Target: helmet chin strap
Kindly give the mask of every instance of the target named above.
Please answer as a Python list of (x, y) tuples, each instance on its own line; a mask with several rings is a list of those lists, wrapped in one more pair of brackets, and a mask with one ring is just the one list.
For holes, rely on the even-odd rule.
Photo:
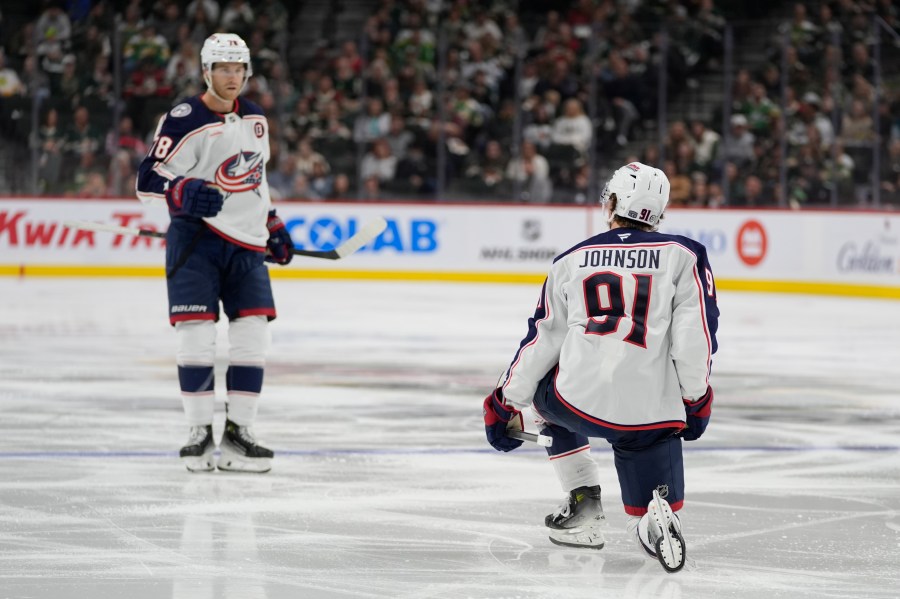
[(210, 83), (207, 87), (207, 92), (218, 100), (224, 103), (225, 103), (229, 102), (216, 93), (213, 86)]
[[(208, 72), (204, 72), (203, 75), (204, 80), (207, 85), (207, 92), (220, 101), (224, 103), (228, 103), (228, 100), (223, 98), (215, 92), (214, 87), (212, 83), (212, 78)], [(242, 94), (246, 88), (247, 83), (249, 78), (245, 75), (243, 81), (243, 83), (238, 95)]]

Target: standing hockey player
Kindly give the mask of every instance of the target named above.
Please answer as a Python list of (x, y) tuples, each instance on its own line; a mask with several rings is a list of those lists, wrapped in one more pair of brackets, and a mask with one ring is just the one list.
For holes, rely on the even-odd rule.
[[(293, 242), (271, 205), (264, 167), (270, 156), (268, 124), (260, 107), (239, 97), (252, 73), (249, 48), (238, 35), (216, 33), (205, 40), (200, 57), (207, 90), (202, 95), (183, 100), (160, 119), (150, 151), (138, 170), (137, 195), (143, 202), (166, 201), (172, 220), (166, 235), (166, 270), (170, 320), (177, 334), (177, 364), (184, 409), (190, 429), (190, 438), (179, 454), (189, 471), (229, 470), (247, 472), (268, 472), (274, 452), (258, 444), (252, 431), (262, 385), (265, 357), (269, 342), (268, 322), (276, 316), (269, 275), (264, 260), (284, 265), (292, 259)], [(226, 376), (227, 394), (227, 416), (217, 465), (213, 460), (214, 370), (216, 331), (220, 303), (229, 322), (229, 364)]]
[(640, 163), (631, 163), (616, 170), (603, 193), (611, 230), (583, 241), (554, 260), (528, 331), (498, 387), (483, 402), (487, 439), (496, 450), (511, 451), (523, 443), (507, 436), (508, 429), (522, 428), (521, 410), (531, 405), (542, 433), (553, 438), (548, 453), (567, 498), (557, 511), (544, 519), (552, 542), (573, 547), (603, 548), (604, 541), (599, 468), (590, 456), (589, 437), (606, 439), (612, 446), (625, 511), (629, 516), (628, 529), (647, 553), (657, 558), (668, 572), (679, 571), (685, 563), (686, 549), (678, 512), (685, 498), (681, 440), (699, 439), (708, 424), (713, 397), (709, 376), (719, 314), (713, 277), (703, 245), (686, 237), (657, 233), (656, 229), (668, 202), (670, 185), (663, 171)]

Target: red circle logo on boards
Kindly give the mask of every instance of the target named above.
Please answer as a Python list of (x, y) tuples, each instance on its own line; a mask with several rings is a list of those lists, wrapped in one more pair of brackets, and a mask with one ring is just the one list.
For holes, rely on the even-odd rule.
[(748, 266), (757, 266), (764, 258), (767, 251), (767, 238), (765, 230), (762, 224), (755, 220), (749, 220), (742, 224), (738, 230), (736, 237), (736, 247), (738, 255), (742, 262)]

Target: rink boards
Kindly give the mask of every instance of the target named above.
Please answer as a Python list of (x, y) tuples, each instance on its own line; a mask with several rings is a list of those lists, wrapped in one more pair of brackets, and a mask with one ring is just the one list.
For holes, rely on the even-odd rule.
[[(338, 261), (298, 258), (287, 268), (272, 268), (277, 277), (454, 281), (541, 282), (554, 257), (586, 237), (606, 230), (604, 212), (598, 207), (449, 204), (441, 203), (333, 203), (281, 202), (276, 207), (299, 249), (327, 250), (350, 236), (369, 218), (383, 215), (389, 226), (377, 239), (354, 255)], [(705, 244), (719, 285), (723, 289), (851, 295), (900, 299), (900, 214), (870, 211), (844, 211), (708, 210), (670, 209), (660, 231), (685, 235)], [(62, 222), (69, 220), (84, 220), (165, 231), (169, 219), (165, 207), (145, 206), (134, 200), (105, 200), (0, 198), (0, 276), (162, 276), (165, 241), (69, 229)]]

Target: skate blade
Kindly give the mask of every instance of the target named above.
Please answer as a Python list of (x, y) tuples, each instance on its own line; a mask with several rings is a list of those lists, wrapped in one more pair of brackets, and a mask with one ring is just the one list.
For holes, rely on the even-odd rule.
[(583, 526), (570, 529), (550, 529), (549, 536), (549, 540), (556, 545), (599, 550), (605, 546), (606, 540), (602, 530), (597, 526)]
[(184, 457), (180, 458), (188, 471), (193, 472), (206, 472), (213, 471), (216, 467), (213, 458), (213, 454), (211, 453), (205, 455)]
[(218, 469), (223, 471), (253, 473), (265, 473), (271, 470), (271, 458), (248, 458), (242, 455), (233, 453), (226, 451), (222, 451), (217, 464)]
[(668, 503), (663, 500), (655, 490), (653, 496), (653, 508), (648, 512), (662, 534), (655, 544), (657, 558), (666, 571), (672, 573), (679, 571), (684, 567), (686, 559), (686, 547), (680, 532), (676, 530), (673, 524), (670, 528), (669, 523), (674, 521), (674, 516)]
[(677, 572), (684, 567), (686, 560), (686, 549), (682, 538), (679, 533), (674, 533), (658, 538), (656, 546), (657, 556), (661, 564), (666, 571), (672, 573)]

